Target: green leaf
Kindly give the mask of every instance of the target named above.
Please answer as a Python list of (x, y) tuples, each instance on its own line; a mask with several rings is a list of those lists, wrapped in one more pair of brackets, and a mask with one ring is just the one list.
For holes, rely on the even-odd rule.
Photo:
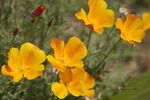
[(116, 95), (112, 96), (110, 100), (150, 100), (150, 72), (148, 72), (134, 79), (129, 81), (127, 85), (123, 90), (124, 91), (122, 91)]

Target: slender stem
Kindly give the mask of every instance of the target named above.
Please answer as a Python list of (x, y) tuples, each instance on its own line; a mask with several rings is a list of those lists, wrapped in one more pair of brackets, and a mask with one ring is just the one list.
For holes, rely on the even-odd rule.
[[(89, 49), (90, 41), (91, 39), (92, 31), (91, 29), (88, 37), (87, 44), (86, 45), (88, 51)], [(84, 58), (84, 62), (85, 64), (86, 60), (87, 57)], [(85, 65), (88, 66), (90, 64)], [(86, 68), (88, 68), (87, 66)]]
[(49, 29), (49, 27), (48, 27), (43, 31), (42, 31), (40, 35), (41, 39), (40, 40), (40, 45), (42, 49), (44, 45), (44, 43), (46, 38), (44, 37), (47, 37), (47, 33)]
[(14, 17), (15, 25), (17, 24), (17, 3), (14, 4), (14, 9), (15, 13), (14, 15), (15, 19)]
[(6, 15), (5, 16), (6, 20), (5, 18), (5, 23), (4, 27), (7, 28), (7, 26), (5, 26), (9, 23), (7, 22), (10, 15), (10, 12), (9, 12), (11, 8), (11, 3), (12, 5), (13, 0), (10, 0), (9, 3)]
[(92, 31), (91, 29), (88, 37), (87, 44), (86, 46), (88, 50), (90, 42), (91, 39)]
[(21, 85), (22, 85), (24, 81), (24, 79), (21, 79), (18, 83), (13, 85), (14, 87), (13, 91), (13, 95), (15, 95), (17, 93), (17, 89), (18, 91), (21, 87), (18, 86)]
[(104, 50), (108, 47), (111, 42), (112, 39), (111, 38), (114, 32), (115, 27), (113, 26), (110, 32), (109, 33), (108, 38), (107, 36), (106, 40), (102, 49)]
[(94, 55), (96, 55), (102, 52), (104, 51), (102, 50), (107, 51), (105, 49), (110, 45), (112, 38), (111, 38), (114, 32), (115, 27), (113, 26), (109, 33), (110, 33), (106, 38), (106, 40), (102, 48), (103, 49), (93, 54)]
[(117, 41), (109, 51), (105, 54), (103, 58), (98, 65), (99, 67), (102, 63), (103, 65), (103, 63), (108, 56), (114, 49), (118, 44), (120, 42), (121, 38), (120, 37)]
[(54, 96), (55, 97), (53, 92), (51, 100), (54, 100)]
[(14, 41), (15, 37), (14, 35), (13, 35), (10, 45), (11, 46), (13, 46)]

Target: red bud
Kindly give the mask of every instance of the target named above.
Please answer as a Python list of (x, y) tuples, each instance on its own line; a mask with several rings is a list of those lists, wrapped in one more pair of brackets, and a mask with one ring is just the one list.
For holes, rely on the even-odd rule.
[(44, 11), (45, 10), (45, 6), (43, 5), (41, 5), (31, 13), (31, 16), (32, 20), (36, 20), (34, 19), (41, 15)]

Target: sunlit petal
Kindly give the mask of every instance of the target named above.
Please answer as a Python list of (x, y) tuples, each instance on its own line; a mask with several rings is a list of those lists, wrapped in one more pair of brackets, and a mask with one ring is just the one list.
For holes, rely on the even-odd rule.
[(123, 21), (121, 18), (118, 18), (115, 24), (116, 24), (116, 26), (120, 32), (120, 34), (121, 38), (131, 44), (135, 45), (137, 43), (143, 42), (142, 41), (145, 35), (144, 31), (143, 24), (142, 20), (137, 16), (133, 14), (129, 14), (125, 17), (127, 18)]
[(150, 29), (150, 12), (145, 12), (144, 14), (143, 12), (142, 18), (144, 26), (144, 30), (146, 31), (146, 30)]
[(58, 39), (55, 38), (53, 39), (52, 40), (51, 44), (50, 44), (54, 51), (54, 57), (57, 59), (62, 59), (63, 58), (64, 46), (65, 46), (63, 41), (62, 41)]
[(86, 13), (82, 7), (81, 10), (74, 15), (80, 20), (81, 20), (86, 24), (84, 25), (88, 25), (91, 24), (88, 19)]
[(75, 37), (71, 37), (67, 43), (65, 48), (65, 52), (64, 57), (65, 55), (65, 60), (68, 60), (66, 59), (71, 60), (75, 60), (73, 61), (77, 60), (80, 60), (84, 58), (87, 54), (87, 50), (83, 42), (81, 42), (81, 40), (79, 38)]
[(56, 96), (60, 99), (64, 99), (68, 94), (67, 87), (66, 89), (65, 85), (62, 84), (57, 82), (53, 82), (55, 83), (52, 83), (51, 91), (52, 89), (52, 91), (55, 95)]
[(14, 48), (10, 49), (10, 51), (8, 53), (8, 64), (11, 69), (11, 70), (16, 71), (18, 71), (18, 68), (22, 67), (20, 66), (21, 64), (20, 53), (18, 48)]
[(32, 67), (32, 66), (40, 64), (45, 61), (46, 57), (45, 53), (37, 47), (36, 46), (32, 44), (27, 42), (28, 43), (25, 43), (21, 46), (20, 51), (20, 53), (23, 67), (24, 66), (28, 66)]
[(64, 64), (60, 61), (59, 61), (52, 56), (50, 55), (48, 55), (47, 58), (49, 62), (50, 62), (52, 66), (60, 70), (60, 71), (64, 71), (66, 68), (66, 67), (62, 65)]
[(28, 79), (29, 80), (34, 79), (40, 76), (41, 76), (42, 72), (40, 71), (34, 71), (30, 70), (27, 70), (23, 71), (23, 73), (24, 77)]

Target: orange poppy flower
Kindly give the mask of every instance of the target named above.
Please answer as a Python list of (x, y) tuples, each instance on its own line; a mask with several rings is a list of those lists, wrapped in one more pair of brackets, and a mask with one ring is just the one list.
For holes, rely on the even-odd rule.
[(86, 13), (83, 8), (80, 9), (82, 10), (78, 12), (74, 15), (78, 18), (76, 19), (82, 20), (85, 24), (86, 25), (91, 29), (97, 33), (100, 34), (104, 33), (103, 32), (105, 27), (112, 27), (114, 20), (114, 14), (113, 10), (109, 9), (107, 9), (107, 3), (103, 0), (88, 0), (89, 11), (87, 16)]
[(55, 82), (53, 83), (51, 88), (54, 94), (60, 99), (61, 99), (65, 98), (68, 94), (68, 92), (74, 96), (78, 97), (79, 96), (87, 96), (91, 97), (94, 96), (94, 91), (93, 87), (95, 86), (95, 81), (93, 77), (88, 74), (85, 70), (81, 68), (82, 69), (78, 68), (66, 68), (68, 69), (64, 72), (60, 72), (59, 76), (60, 78), (60, 84), (59, 82)]
[(79, 38), (75, 37), (71, 37), (67, 43), (65, 47), (64, 41), (57, 39), (56, 38), (52, 39), (52, 41), (50, 45), (53, 48), (54, 52), (54, 58), (52, 55), (48, 55), (47, 58), (49, 62), (50, 62), (52, 66), (60, 70), (61, 71), (67, 70), (65, 69), (68, 67), (77, 67), (82, 68), (84, 65), (82, 60), (87, 54), (87, 50), (83, 42), (81, 42), (81, 40)]
[(145, 35), (144, 31), (143, 24), (142, 20), (137, 16), (133, 14), (129, 14), (125, 17), (127, 18), (124, 20), (120, 18), (118, 18), (115, 24), (116, 24), (116, 26), (120, 32), (120, 34), (121, 38), (131, 44), (135, 45), (137, 43), (143, 42), (142, 41)]
[(16, 82), (18, 82), (24, 77), (30, 80), (35, 78), (39, 76), (41, 76), (42, 72), (44, 69), (44, 65), (42, 64), (41, 63), (45, 61), (46, 57), (45, 53), (37, 47), (36, 46), (32, 44), (27, 42), (28, 43), (24, 43), (21, 47), (20, 50), (20, 52), (18, 48), (13, 48), (9, 51), (8, 56), (8, 63), (7, 65), (3, 65), (1, 71), (3, 75), (5, 75), (13, 77), (13, 81)]

